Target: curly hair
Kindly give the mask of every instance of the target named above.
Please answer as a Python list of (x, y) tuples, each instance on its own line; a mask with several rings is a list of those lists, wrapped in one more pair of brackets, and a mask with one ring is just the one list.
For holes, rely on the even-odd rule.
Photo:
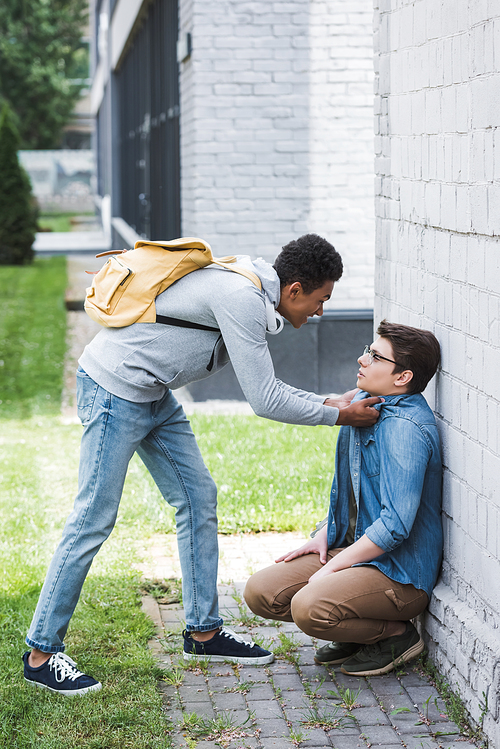
[(315, 234), (306, 234), (284, 246), (275, 261), (274, 267), (280, 279), (281, 288), (297, 281), (301, 283), (304, 293), (309, 294), (329, 281), (337, 282), (342, 275), (343, 269), (342, 259), (333, 246), (325, 239)]

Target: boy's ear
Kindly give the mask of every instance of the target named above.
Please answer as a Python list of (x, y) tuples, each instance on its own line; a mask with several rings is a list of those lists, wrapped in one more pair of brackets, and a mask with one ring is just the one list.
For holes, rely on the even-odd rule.
[(299, 281), (296, 281), (286, 287), (285, 288), (290, 298), (294, 299), (302, 290), (303, 292), (302, 285)]
[(397, 374), (394, 384), (397, 387), (406, 388), (410, 382), (413, 378), (413, 372), (410, 370), (405, 370), (402, 372)]

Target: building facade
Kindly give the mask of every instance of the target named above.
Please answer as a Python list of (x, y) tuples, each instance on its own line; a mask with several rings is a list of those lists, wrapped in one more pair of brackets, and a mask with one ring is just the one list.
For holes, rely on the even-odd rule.
[(495, 747), (500, 747), (500, 494), (497, 487), (500, 470), (500, 388), (497, 368), (500, 364), (500, 42), (500, 8), (498, 4), (471, 0), (378, 0), (375, 19), (376, 59), (376, 288), (375, 321), (384, 317), (435, 331), (442, 347), (442, 369), (427, 395), (436, 412), (443, 444), (445, 549), (442, 574), (423, 623), (429, 650), (440, 671), (463, 700), (473, 719), (481, 725)]
[[(162, 238), (199, 235), (211, 243), (215, 255), (246, 254), (272, 261), (286, 242), (309, 231), (326, 236), (343, 255), (345, 274), (337, 285), (321, 330), (312, 324), (286, 344), (299, 351), (310, 346), (314, 367), (296, 366), (287, 380), (312, 390), (319, 386), (335, 392), (353, 385), (358, 353), (371, 338), (373, 297), (374, 235), (373, 180), (373, 74), (372, 13), (371, 0), (293, 0), (268, 3), (236, 0), (98, 0), (94, 6), (94, 82), (91, 99), (97, 122), (98, 191), (111, 222), (116, 247), (131, 246), (137, 237)], [(282, 337), (272, 343), (278, 352), (285, 345)], [(226, 382), (222, 389), (233, 396), (238, 392)], [(324, 338), (329, 351), (320, 353)]]

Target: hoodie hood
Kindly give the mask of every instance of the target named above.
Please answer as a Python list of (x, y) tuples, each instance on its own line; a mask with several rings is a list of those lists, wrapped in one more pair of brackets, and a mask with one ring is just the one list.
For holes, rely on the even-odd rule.
[(261, 280), (265, 303), (267, 321), (266, 328), (268, 333), (272, 335), (277, 335), (283, 330), (285, 322), (283, 318), (276, 309), (280, 300), (280, 283), (278, 275), (272, 266), (261, 258), (252, 261), (249, 256), (237, 256), (237, 264), (256, 273)]
[(275, 308), (279, 305), (280, 297), (280, 281), (278, 276), (272, 265), (261, 258), (253, 260), (248, 255), (236, 255), (237, 264), (258, 275), (261, 281), (263, 291)]

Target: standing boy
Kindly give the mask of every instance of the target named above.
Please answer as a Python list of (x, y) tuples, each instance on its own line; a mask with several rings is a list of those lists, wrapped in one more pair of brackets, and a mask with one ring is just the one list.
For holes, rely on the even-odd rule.
[(218, 610), (217, 579), (218, 546), (217, 541), (216, 487), (202, 459), (191, 427), (172, 391), (220, 370), (230, 359), (246, 399), (258, 415), (283, 422), (312, 425), (369, 424), (378, 419), (377, 398), (352, 404), (344, 397), (335, 401), (290, 386), (276, 379), (266, 339), (266, 330), (274, 330), (280, 314), (298, 329), (313, 316), (321, 316), (335, 284), (342, 274), (342, 260), (332, 245), (318, 235), (308, 234), (287, 244), (272, 266), (260, 259), (238, 258), (238, 264), (260, 277), (262, 290), (244, 276), (212, 266), (184, 276), (156, 298), (157, 315), (195, 324), (192, 328), (160, 323), (136, 323), (125, 328), (104, 328), (84, 350), (77, 375), (78, 413), (84, 427), (80, 457), (79, 490), (61, 542), (54, 554), (26, 641), (33, 651), (23, 654), (25, 679), (32, 684), (70, 696), (100, 689), (101, 683), (79, 671), (74, 662), (64, 654), (64, 637), (94, 557), (114, 527), (129, 461), (137, 451), (165, 499), (176, 508), (177, 537), (182, 574), (185, 617), (184, 659), (226, 660), (249, 665), (273, 661), (273, 655), (255, 644), (246, 642), (224, 627)]

